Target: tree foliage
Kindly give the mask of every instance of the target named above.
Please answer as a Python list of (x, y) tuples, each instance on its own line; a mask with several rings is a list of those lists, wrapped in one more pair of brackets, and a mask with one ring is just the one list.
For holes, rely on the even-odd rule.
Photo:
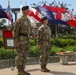
[(6, 29), (6, 24), (5, 26), (6, 20), (5, 19), (1, 19), (0, 22), (0, 30)]

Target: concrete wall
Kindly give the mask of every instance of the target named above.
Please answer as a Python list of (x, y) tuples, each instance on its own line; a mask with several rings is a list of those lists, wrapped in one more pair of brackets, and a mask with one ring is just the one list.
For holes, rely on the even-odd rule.
[[(8, 68), (14, 66), (15, 66), (15, 62), (14, 59), (10, 59), (8, 60), (0, 60), (0, 69), (4, 68)], [(36, 57), (32, 57), (28, 58), (28, 60), (26, 64), (28, 65), (33, 64), (39, 64), (39, 57), (35, 58)], [(60, 62), (60, 60), (59, 56), (50, 56), (48, 62), (49, 63), (53, 63)], [(68, 61), (72, 61), (76, 61), (76, 60), (74, 60), (74, 59), (71, 55), (69, 58), (68, 56)]]

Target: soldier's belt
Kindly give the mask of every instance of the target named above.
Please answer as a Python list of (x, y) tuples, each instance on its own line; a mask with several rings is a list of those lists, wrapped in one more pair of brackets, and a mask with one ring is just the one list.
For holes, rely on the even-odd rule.
[(30, 35), (26, 34), (19, 34), (20, 36), (24, 36), (28, 37)]

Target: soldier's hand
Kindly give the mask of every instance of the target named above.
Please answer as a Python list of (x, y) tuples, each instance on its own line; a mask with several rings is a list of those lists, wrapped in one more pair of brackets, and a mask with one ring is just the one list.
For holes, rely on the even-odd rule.
[(20, 42), (16, 43), (16, 47), (18, 48), (19, 47), (19, 43)]

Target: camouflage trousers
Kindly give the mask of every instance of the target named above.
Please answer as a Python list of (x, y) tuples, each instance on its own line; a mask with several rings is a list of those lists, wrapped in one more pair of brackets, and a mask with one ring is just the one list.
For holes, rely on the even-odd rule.
[(26, 63), (29, 52), (29, 47), (28, 43), (20, 42), (19, 47), (15, 50), (17, 51), (17, 55), (15, 59), (16, 65), (20, 65), (24, 67), (25, 68)]
[(43, 46), (42, 48), (41, 46), (41, 51), (40, 60), (40, 64), (43, 65), (47, 65), (49, 54), (50, 56), (50, 52), (51, 48), (47, 46)]

